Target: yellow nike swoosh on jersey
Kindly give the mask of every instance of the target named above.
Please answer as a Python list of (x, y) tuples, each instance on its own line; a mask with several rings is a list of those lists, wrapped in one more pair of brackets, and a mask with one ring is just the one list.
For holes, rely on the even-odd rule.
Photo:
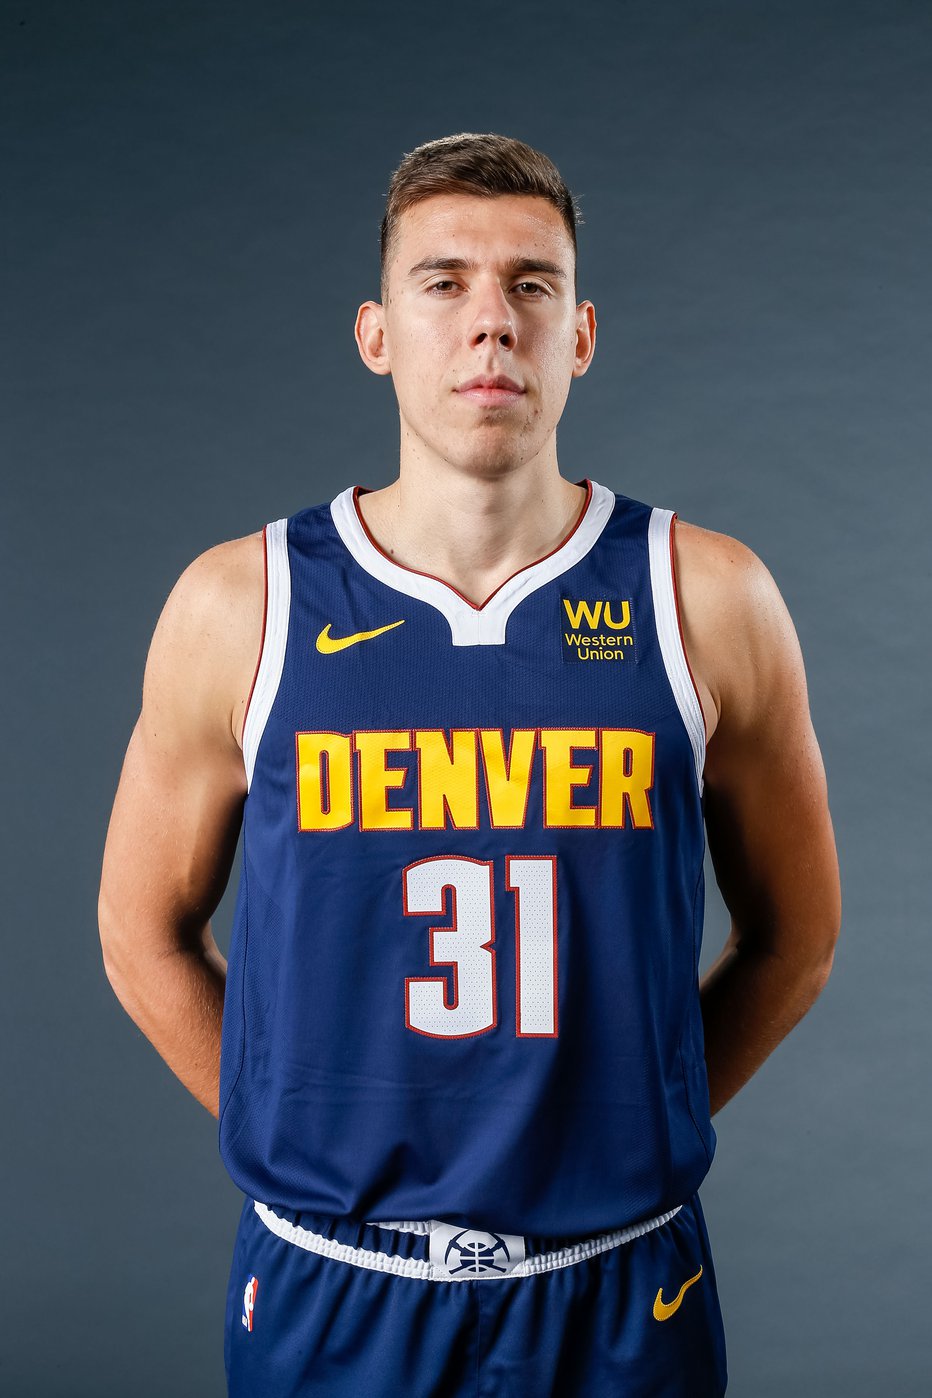
[(331, 623), (327, 624), (321, 631), (316, 640), (316, 649), (323, 654), (331, 654), (342, 650), (358, 643), (372, 639), (402, 624), (404, 619), (372, 630), (355, 633), (343, 638), (332, 638), (330, 634)]
[(662, 1287), (658, 1290), (653, 1307), (653, 1317), (659, 1321), (664, 1321), (670, 1318), (679, 1308), (687, 1289), (701, 1278), (703, 1270), (701, 1266), (697, 1274), (683, 1283), (674, 1301), (665, 1304), (662, 1299)]

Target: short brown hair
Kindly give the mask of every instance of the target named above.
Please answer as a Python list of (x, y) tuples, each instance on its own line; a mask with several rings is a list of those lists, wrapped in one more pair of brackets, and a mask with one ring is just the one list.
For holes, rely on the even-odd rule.
[(574, 285), (577, 248), (576, 225), (584, 221), (575, 200), (555, 165), (546, 155), (520, 140), (492, 133), (461, 133), (425, 142), (406, 154), (391, 177), (380, 235), (380, 277), (384, 294), (388, 269), (394, 250), (400, 216), (421, 200), (441, 193), (464, 193), (487, 197), (513, 194), (539, 196), (547, 200), (558, 210), (570, 235), (574, 253)]

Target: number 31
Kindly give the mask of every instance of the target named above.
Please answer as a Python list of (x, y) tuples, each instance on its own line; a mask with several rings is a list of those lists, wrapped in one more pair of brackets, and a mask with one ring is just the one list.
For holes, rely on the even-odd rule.
[[(403, 870), (403, 909), (407, 916), (447, 915), (450, 925), (429, 928), (429, 959), (432, 966), (452, 966), (452, 999), (448, 1001), (448, 976), (412, 976), (405, 979), (406, 1024), (412, 1031), (432, 1037), (465, 1038), (488, 1032), (498, 1024), (493, 876), (493, 862), (461, 856), (436, 856), (413, 863)], [(556, 1037), (557, 1032), (557, 928), (555, 856), (506, 856), (505, 887), (515, 895), (516, 1030), (518, 1037)]]

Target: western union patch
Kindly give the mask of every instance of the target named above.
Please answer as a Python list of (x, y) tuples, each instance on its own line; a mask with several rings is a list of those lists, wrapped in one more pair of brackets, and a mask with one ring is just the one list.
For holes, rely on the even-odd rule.
[(564, 662), (595, 661), (637, 662), (634, 616), (630, 599), (577, 599), (562, 597), (560, 616), (562, 639), (562, 654)]

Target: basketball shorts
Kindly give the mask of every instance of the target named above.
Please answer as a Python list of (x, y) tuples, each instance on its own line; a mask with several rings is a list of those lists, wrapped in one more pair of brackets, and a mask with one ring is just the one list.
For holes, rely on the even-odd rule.
[(697, 1195), (676, 1211), (627, 1229), (575, 1240), (515, 1237), (430, 1221), (373, 1223), (323, 1217), (245, 1201), (236, 1238), (226, 1304), (225, 1361), (230, 1398), (557, 1398), (721, 1398), (727, 1385), (724, 1336), (706, 1227)]

